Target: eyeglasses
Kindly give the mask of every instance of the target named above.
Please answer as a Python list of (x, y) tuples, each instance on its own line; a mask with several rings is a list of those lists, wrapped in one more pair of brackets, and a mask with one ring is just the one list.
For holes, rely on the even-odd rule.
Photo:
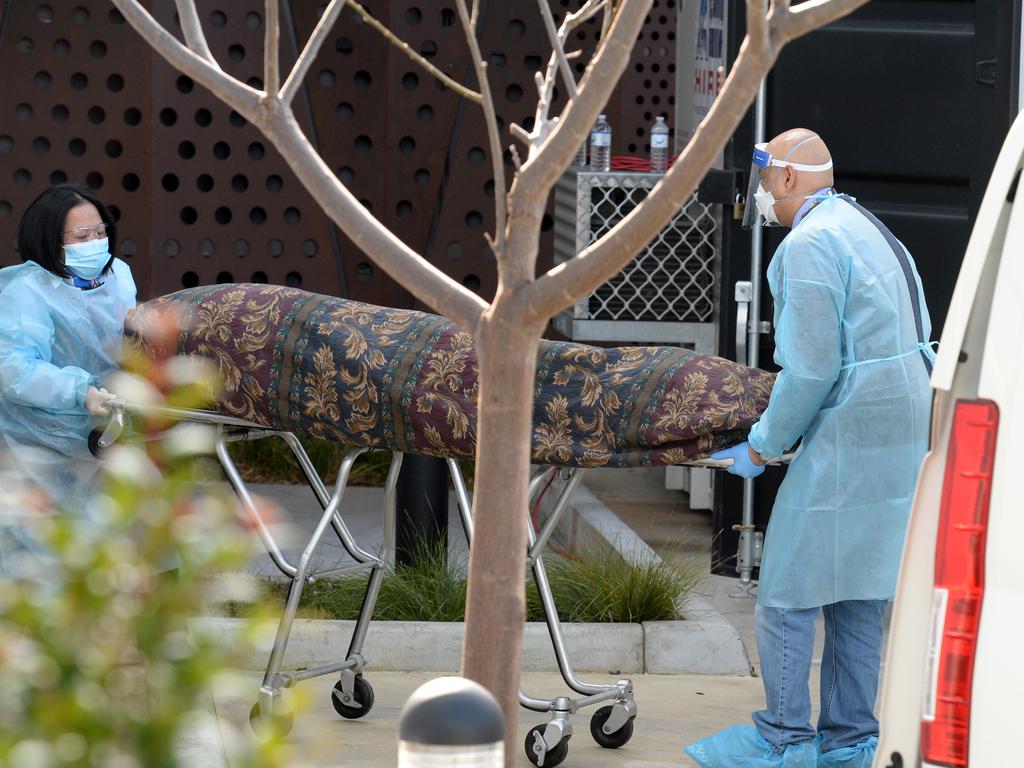
[(75, 242), (84, 242), (89, 240), (102, 238), (106, 236), (106, 224), (102, 222), (92, 227), (78, 227), (68, 230), (63, 233), (68, 241)]

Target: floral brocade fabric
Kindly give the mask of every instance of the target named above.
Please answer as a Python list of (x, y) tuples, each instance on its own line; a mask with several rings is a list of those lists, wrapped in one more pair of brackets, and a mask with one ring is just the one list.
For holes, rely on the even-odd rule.
[[(125, 322), (130, 336), (143, 343), (155, 309), (173, 307), (182, 318), (176, 353), (210, 358), (219, 370), (223, 389), (218, 411), (271, 427), (338, 442), (440, 457), (471, 457), (475, 452), (478, 390), (477, 359), (471, 335), (444, 318), (422, 312), (380, 307), (279, 286), (238, 284), (188, 289), (139, 305)], [(766, 406), (775, 375), (674, 347), (601, 348), (570, 342), (541, 341), (538, 354), (533, 416), (532, 459), (537, 464), (587, 467), (679, 464), (741, 441)]]

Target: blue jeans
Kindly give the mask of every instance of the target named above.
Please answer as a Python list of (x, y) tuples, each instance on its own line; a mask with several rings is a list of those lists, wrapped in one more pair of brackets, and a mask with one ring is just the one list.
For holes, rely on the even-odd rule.
[[(757, 638), (767, 705), (765, 710), (754, 713), (753, 718), (760, 734), (779, 752), (788, 745), (809, 741), (820, 735), (822, 752), (855, 745), (878, 734), (878, 722), (874, 715), (880, 664), (885, 600), (854, 600), (808, 609), (786, 609), (757, 605), (755, 611)], [(811, 707), (809, 684), (816, 620), (819, 610), (824, 614), (825, 642), (821, 671), (820, 714), (816, 730), (810, 723)]]

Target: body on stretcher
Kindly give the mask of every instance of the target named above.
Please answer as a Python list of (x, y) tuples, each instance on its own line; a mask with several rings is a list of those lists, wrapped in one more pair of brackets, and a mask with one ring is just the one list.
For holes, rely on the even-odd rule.
[[(394, 540), (395, 487), (403, 453), (393, 452), (385, 493), (383, 541), (379, 552), (368, 552), (357, 544), (346, 524), (342, 502), (348, 475), (362, 448), (353, 448), (344, 458), (333, 493), (324, 486), (295, 434), (213, 411), (130, 404), (118, 398), (107, 402), (111, 417), (97, 444), (107, 449), (123, 435), (130, 417), (159, 417), (167, 421), (209, 425), (216, 430), (216, 455), (274, 564), (291, 582), (265, 673), (251, 717), (254, 726), (272, 718), (281, 718), (281, 691), (301, 681), (326, 674), (340, 674), (331, 696), (337, 714), (350, 719), (366, 716), (374, 704), (373, 688), (363, 676), (367, 665), (362, 648), (383, 576), (391, 561), (389, 552)], [(564, 681), (579, 697), (536, 698), (520, 692), (520, 705), (532, 711), (550, 713), (550, 721), (531, 729), (524, 748), (533, 765), (556, 766), (565, 759), (572, 730), (571, 715), (583, 707), (604, 703), (594, 714), (589, 727), (596, 742), (607, 749), (622, 746), (631, 739), (637, 709), (629, 679), (607, 684), (586, 683), (576, 675), (568, 654), (544, 565), (543, 551), (585, 470), (545, 467), (535, 475), (530, 484), (531, 505), (550, 472), (566, 471), (571, 475), (539, 533), (530, 526), (528, 560), (540, 595), (556, 660)], [(367, 589), (345, 659), (324, 666), (292, 672), (282, 670), (282, 662), (304, 585), (317, 577), (339, 570), (314, 568), (313, 556), (330, 527), (356, 564), (343, 570), (369, 570)], [(289, 445), (324, 513), (303, 547), (299, 561), (289, 562), (233, 463), (227, 448), (228, 443), (274, 437), (282, 438)], [(468, 542), (473, 537), (470, 498), (456, 459), (448, 458), (447, 462), (455, 490), (461, 522)], [(728, 468), (730, 460), (698, 459), (688, 465), (718, 469)]]

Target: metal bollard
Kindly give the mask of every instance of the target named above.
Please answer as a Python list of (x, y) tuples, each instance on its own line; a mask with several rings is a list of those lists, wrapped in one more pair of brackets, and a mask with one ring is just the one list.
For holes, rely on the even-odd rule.
[(418, 688), (406, 703), (400, 716), (398, 768), (502, 768), (504, 764), (504, 717), (499, 705), (491, 693), (479, 684), (461, 677), (443, 677), (428, 682)]

